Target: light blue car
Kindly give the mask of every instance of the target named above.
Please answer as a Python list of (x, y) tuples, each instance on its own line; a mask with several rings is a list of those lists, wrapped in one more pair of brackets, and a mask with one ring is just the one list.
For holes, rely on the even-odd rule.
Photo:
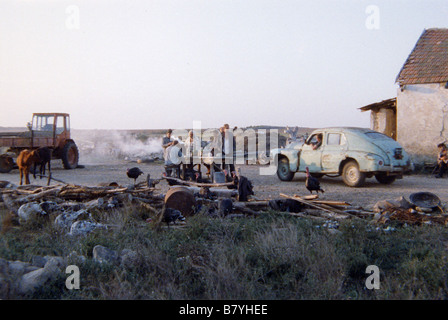
[[(334, 127), (315, 130), (305, 142), (293, 142), (284, 148), (272, 149), (270, 155), (277, 165), (277, 175), (281, 181), (291, 181), (296, 172), (304, 172), (307, 166), (312, 176), (321, 177), (325, 175), (334, 176), (341, 176), (345, 184), (352, 187), (359, 187), (363, 185), (366, 178), (375, 177), (381, 184), (390, 184), (403, 177), (403, 173), (410, 168), (410, 158), (400, 144), (393, 139), (381, 133), (365, 128), (343, 127)], [(321, 145), (315, 148), (319, 135), (321, 139)]]

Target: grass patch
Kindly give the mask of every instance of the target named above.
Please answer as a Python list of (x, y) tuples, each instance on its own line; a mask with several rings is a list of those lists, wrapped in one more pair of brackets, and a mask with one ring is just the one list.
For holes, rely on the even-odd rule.
[[(448, 234), (446, 228), (438, 226), (402, 227), (388, 233), (365, 221), (347, 221), (340, 224), (339, 232), (333, 234), (316, 222), (273, 211), (266, 212), (255, 218), (221, 219), (200, 214), (187, 218), (187, 226), (181, 229), (171, 228), (156, 228), (145, 220), (148, 214), (134, 207), (125, 207), (118, 210), (95, 213), (95, 218), (115, 227), (108, 230), (99, 230), (84, 237), (73, 238), (54, 229), (51, 222), (32, 227), (12, 226), (0, 238), (0, 258), (30, 262), (34, 255), (55, 255), (65, 257), (74, 251), (86, 257), (85, 261), (79, 265), (81, 276), (81, 287), (78, 291), (65, 289), (65, 275), (59, 277), (30, 298), (55, 299), (287, 299), (447, 299), (447, 246)], [(113, 250), (131, 249), (137, 252), (137, 263), (130, 267), (115, 266), (96, 263), (92, 258), (92, 250), (95, 245), (102, 245)], [(377, 265), (380, 270), (380, 290), (367, 290), (364, 283), (369, 275), (365, 273), (367, 265)], [(1, 223), (8, 223), (8, 212), (0, 210)], [(12, 295), (2, 298), (13, 299), (17, 297)]]

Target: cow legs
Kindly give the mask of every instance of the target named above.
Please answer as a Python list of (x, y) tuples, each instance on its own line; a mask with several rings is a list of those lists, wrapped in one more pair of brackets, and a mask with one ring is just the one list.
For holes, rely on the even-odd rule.
[(30, 168), (26, 168), (28, 169), (25, 169), (25, 184), (28, 184), (26, 185), (30, 184), (29, 176), (30, 170)]

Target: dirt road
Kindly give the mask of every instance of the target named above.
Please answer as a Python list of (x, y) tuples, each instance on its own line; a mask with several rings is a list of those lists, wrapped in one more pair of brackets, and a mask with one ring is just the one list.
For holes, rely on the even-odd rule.
[[(423, 191), (432, 192), (438, 196), (444, 204), (448, 202), (448, 178), (437, 179), (429, 175), (416, 174), (412, 175), (406, 175), (403, 179), (397, 180), (391, 185), (381, 185), (373, 178), (367, 179), (364, 188), (351, 188), (345, 185), (340, 177), (333, 178), (325, 177), (320, 179), (322, 188), (326, 190), (324, 194), (319, 193), (319, 199), (346, 201), (355, 206), (361, 206), (366, 209), (371, 209), (378, 200), (393, 199), (403, 196), (408, 200), (411, 193)], [(89, 186), (94, 186), (103, 183), (115, 182), (124, 186), (134, 182), (126, 176), (126, 169), (137, 165), (144, 173), (136, 182), (144, 181), (148, 173), (153, 178), (160, 178), (163, 168), (162, 163), (139, 163), (121, 160), (112, 160), (107, 163), (85, 163), (83, 168), (64, 170), (59, 160), (52, 160), (52, 176), (67, 183)], [(281, 182), (276, 175), (261, 175), (260, 170), (263, 166), (249, 165), (236, 166), (241, 168), (241, 174), (249, 178), (254, 186), (255, 196), (259, 199), (279, 199), (279, 193), (305, 195), (309, 194), (304, 185), (306, 176), (302, 173), (297, 173), (292, 182)], [(0, 174), (0, 180), (9, 181), (18, 185), (19, 181), (19, 173), (16, 169), (6, 174)], [(46, 185), (48, 179), (34, 179), (30, 177), (32, 185)], [(170, 186), (163, 180), (157, 187), (164, 194)], [(52, 181), (51, 185), (60, 183)]]

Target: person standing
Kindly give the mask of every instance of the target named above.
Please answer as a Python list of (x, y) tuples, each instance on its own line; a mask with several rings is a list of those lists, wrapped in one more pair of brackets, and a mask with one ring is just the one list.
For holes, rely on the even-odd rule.
[(222, 166), (223, 170), (225, 169), (225, 165), (228, 164), (229, 166), (230, 173), (234, 173), (235, 171), (234, 161), (235, 157), (236, 145), (235, 136), (234, 138), (233, 133), (230, 129), (230, 128), (229, 124), (224, 124), (223, 129), (223, 161)]

